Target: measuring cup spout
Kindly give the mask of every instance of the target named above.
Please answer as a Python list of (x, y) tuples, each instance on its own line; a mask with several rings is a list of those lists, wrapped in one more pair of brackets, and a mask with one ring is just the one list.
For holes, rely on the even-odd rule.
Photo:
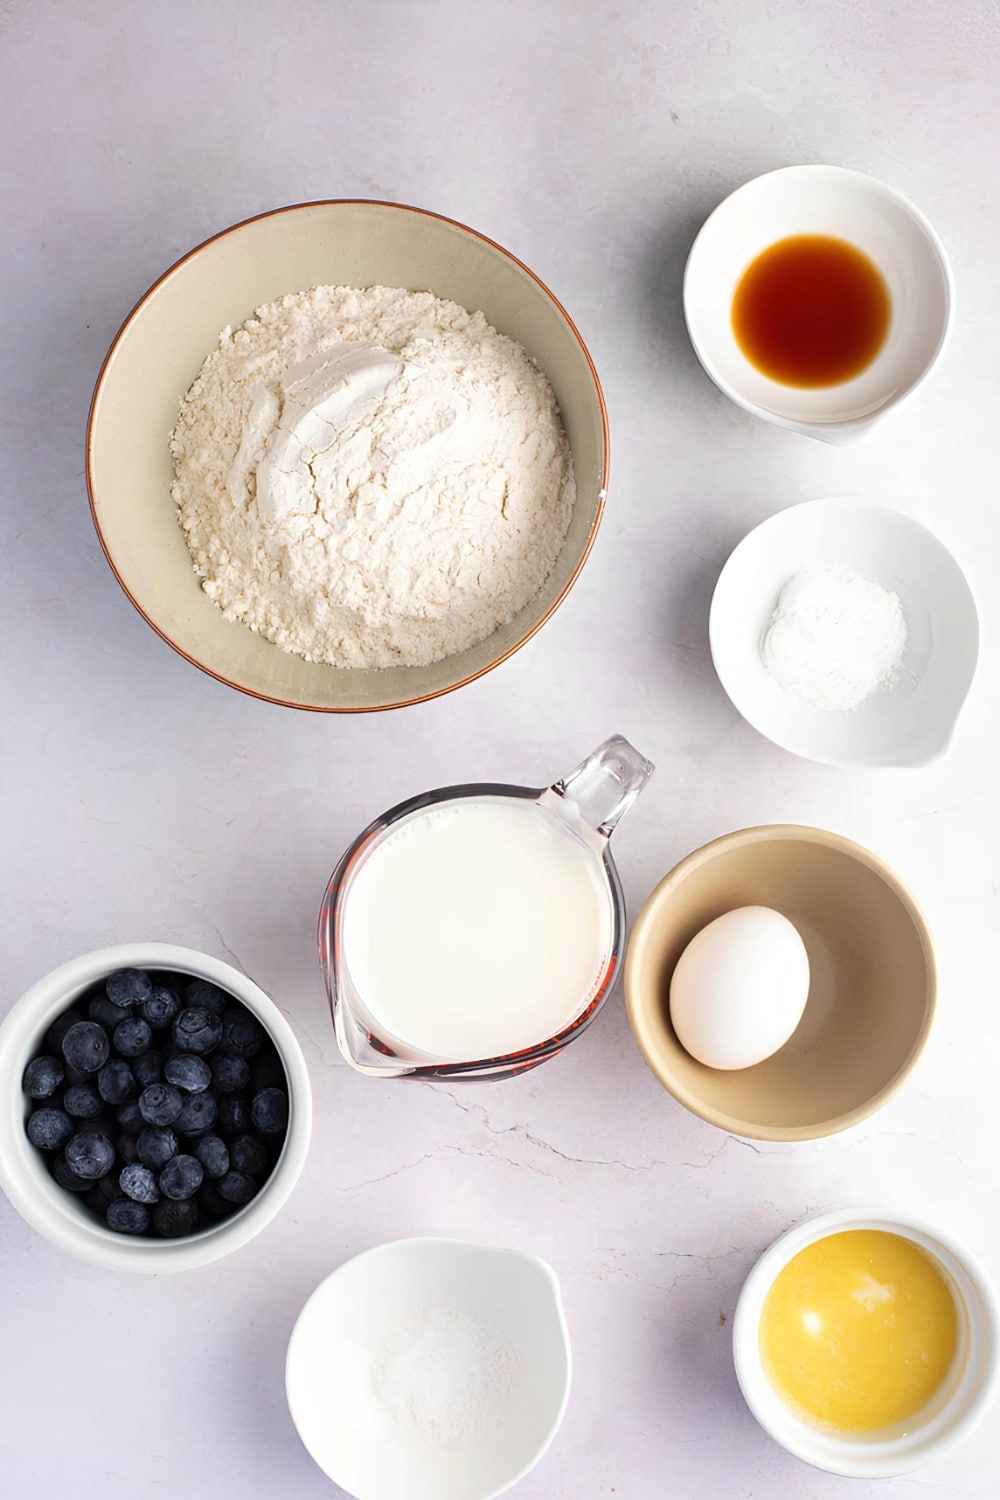
[(550, 790), (554, 797), (572, 799), (584, 821), (600, 835), (608, 839), (622, 817), (626, 813), (653, 772), (655, 765), (646, 759), (621, 735), (613, 735), (596, 748), (585, 760), (567, 775), (554, 783)]

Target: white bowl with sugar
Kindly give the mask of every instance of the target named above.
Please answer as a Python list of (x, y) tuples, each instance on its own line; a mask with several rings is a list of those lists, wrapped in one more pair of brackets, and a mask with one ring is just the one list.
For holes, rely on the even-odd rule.
[(412, 1238), (380, 1245), (343, 1264), (321, 1283), (303, 1308), (291, 1336), (286, 1363), (286, 1391), (292, 1419), (310, 1455), (331, 1479), (357, 1500), (493, 1500), (534, 1468), (557, 1432), (568, 1400), (571, 1368), (570, 1348), (556, 1275), (544, 1261), (523, 1252), (441, 1238)]
[(781, 747), (804, 758), (835, 766), (920, 766), (941, 757), (948, 748), (975, 674), (979, 642), (978, 616), (971, 589), (957, 561), (932, 532), (901, 512), (854, 497), (805, 502), (775, 514), (747, 535), (732, 552), (716, 584), (710, 615), (710, 647), (720, 682), (736, 708), (754, 728)]

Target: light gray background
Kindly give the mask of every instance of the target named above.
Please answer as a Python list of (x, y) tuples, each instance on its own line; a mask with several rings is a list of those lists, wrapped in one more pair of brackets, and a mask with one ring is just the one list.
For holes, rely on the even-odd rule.
[[(4, 882), (0, 1009), (64, 958), (116, 940), (155, 938), (196, 946), (239, 964), (276, 998), (303, 1040), (317, 1098), (314, 1146), (300, 1187), (279, 1220), (231, 1262), (174, 1280), (127, 1279), (74, 1263), (40, 1239), (0, 1200), (0, 1490), (14, 1500), (133, 1500), (201, 1492), (222, 1500), (321, 1499), (335, 1492), (301, 1448), (283, 1405), (285, 1339), (308, 1292), (340, 1260), (385, 1238), (431, 1232), (498, 1240), (546, 1255), (561, 1275), (577, 1366), (569, 1414), (549, 1455), (517, 1492), (522, 1499), (852, 1500), (994, 1496), (1000, 1444), (988, 1426), (947, 1462), (909, 1479), (869, 1485), (814, 1473), (771, 1444), (743, 1407), (731, 1368), (728, 1327), (741, 1280), (764, 1245), (807, 1212), (856, 1201), (928, 1216), (963, 1236), (998, 1271), (998, 743), (995, 586), (1000, 526), (996, 487), (1000, 21), (994, 3), (825, 3), (387, 0), (171, 0), (167, 3), (0, 0), (3, 530), (0, 570)], [(297, 199), (352, 195), (399, 199), (458, 217), (513, 250), (547, 282), (577, 321), (603, 377), (612, 426), (612, 484), (606, 519), (583, 578), (542, 634), (505, 666), (457, 695), (393, 715), (342, 719), (298, 714), (244, 698), (193, 670), (149, 631), (114, 582), (91, 529), (83, 478), (83, 432), (93, 379), (116, 328), (148, 284), (184, 250), (238, 218)], [(518, 1082), (458, 1090), (368, 1082), (338, 1061), (312, 941), (319, 898), (341, 849), (374, 814), (414, 791), (467, 778), (537, 783), (559, 775), (612, 730), (625, 732), (659, 769), (614, 840), (631, 912), (678, 857), (716, 834), (758, 821), (808, 821), (852, 835), (892, 862), (926, 907), (940, 947), (941, 1003), (933, 1038), (912, 1081), (876, 1118), (840, 1138), (783, 1149), (733, 1140), (688, 1115), (660, 1090), (632, 1044), (619, 997), (566, 1055)], [(983, 611), (982, 667), (952, 753), (922, 773), (843, 774), (791, 760), (742, 724), (716, 685), (706, 647), (706, 610), (719, 566), (741, 534), (777, 508), (811, 497), (850, 492), (895, 504), (932, 526), (965, 565)], [(863, 447), (838, 451), (764, 427), (725, 402), (700, 372), (685, 338), (679, 299), (684, 257), (699, 223), (724, 194), (759, 171), (815, 160), (871, 171), (914, 198), (940, 231), (953, 260), (959, 299), (955, 334), (941, 371)]]

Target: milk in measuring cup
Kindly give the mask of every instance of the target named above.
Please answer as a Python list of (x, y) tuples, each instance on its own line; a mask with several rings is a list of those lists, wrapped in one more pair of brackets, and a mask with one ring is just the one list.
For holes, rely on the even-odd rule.
[(372, 1019), (401, 1043), (428, 1056), (450, 1061), (493, 1057), (529, 1048), (561, 1032), (601, 989), (607, 975), (614, 935), (614, 910), (610, 887), (586, 831), (576, 832), (565, 817), (532, 799), (506, 796), (456, 800), (424, 808), (404, 818), (362, 858), (351, 879), (341, 910), (341, 959), (354, 990)]

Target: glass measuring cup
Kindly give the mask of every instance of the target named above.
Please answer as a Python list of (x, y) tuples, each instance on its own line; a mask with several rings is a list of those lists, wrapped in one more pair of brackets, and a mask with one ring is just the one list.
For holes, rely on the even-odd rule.
[[(323, 900), (318, 927), (319, 951), (338, 1043), (343, 1056), (356, 1069), (371, 1076), (488, 1078), (510, 1076), (524, 1071), (555, 1055), (589, 1025), (612, 991), (619, 972), (627, 917), (620, 882), (608, 847), (611, 834), (655, 768), (622, 737), (615, 735), (599, 746), (574, 770), (544, 789), (498, 784), (468, 784), (436, 789), (403, 802), (373, 821), (346, 851), (332, 875)], [(578, 1009), (556, 1034), (541, 1037), (534, 1044), (494, 1055), (458, 1060), (425, 1051), (399, 1038), (372, 1012), (346, 964), (344, 937), (345, 914), (360, 871), (401, 824), (433, 808), (466, 803), (504, 806), (508, 799), (536, 806), (540, 820), (555, 820), (561, 834), (572, 840), (576, 855), (585, 855), (607, 896), (610, 908), (609, 939), (597, 980), (580, 996)]]

